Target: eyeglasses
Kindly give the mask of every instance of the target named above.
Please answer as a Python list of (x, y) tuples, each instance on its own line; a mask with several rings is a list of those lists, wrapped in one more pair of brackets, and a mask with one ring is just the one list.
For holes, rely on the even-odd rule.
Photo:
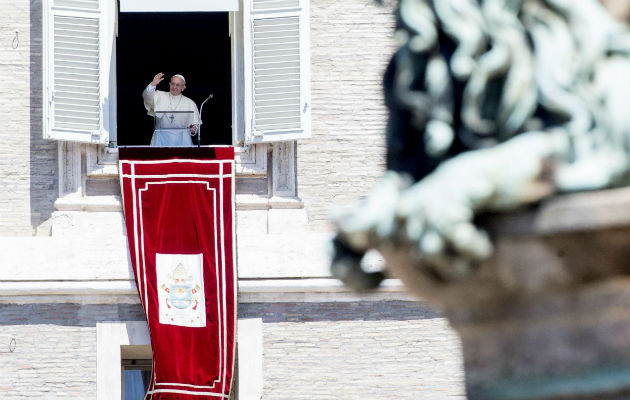
[(170, 86), (181, 87), (185, 86), (185, 84), (179, 84), (170, 82), (169, 84)]

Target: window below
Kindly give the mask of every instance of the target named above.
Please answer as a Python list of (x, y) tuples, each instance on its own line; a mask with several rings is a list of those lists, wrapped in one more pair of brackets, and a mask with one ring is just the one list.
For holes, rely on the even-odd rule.
[(199, 108), (210, 93), (214, 97), (205, 103), (201, 117), (203, 123), (201, 131), (202, 145), (232, 144), (232, 91), (231, 40), (229, 34), (229, 12), (148, 12), (130, 13), (120, 12), (118, 19), (118, 35), (116, 41), (117, 129), (117, 146), (149, 145), (153, 131), (153, 118), (147, 115), (141, 95), (142, 91), (158, 72), (164, 72), (166, 77), (158, 86), (158, 90), (168, 91), (168, 79), (175, 74), (181, 74), (187, 79), (184, 95), (192, 99)]
[(146, 392), (150, 383), (152, 367), (152, 359), (121, 359), (122, 369), (122, 400), (143, 400)]

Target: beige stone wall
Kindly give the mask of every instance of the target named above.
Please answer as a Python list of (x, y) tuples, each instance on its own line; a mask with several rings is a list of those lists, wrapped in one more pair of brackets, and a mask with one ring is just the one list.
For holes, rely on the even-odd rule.
[(450, 399), (465, 399), (463, 367), (461, 363), (459, 341), (444, 319), (417, 320), (407, 321), (325, 321), (302, 323), (282, 323), (264, 326), (264, 377), (263, 400), (281, 400), (392, 399), (421, 400)]
[[(139, 320), (143, 318), (142, 310), (139, 304), (116, 304), (84, 305), (65, 303), (48, 304), (0, 304), (0, 320), (2, 324), (0, 331), (0, 398), (4, 400), (17, 400), (36, 399), (47, 400), (96, 399), (97, 342), (96, 329), (96, 321)], [(16, 339), (11, 348), (11, 352), (9, 345), (12, 339)]]
[(13, 235), (31, 235), (35, 233), (38, 226), (49, 218), (53, 210), (52, 204), (57, 195), (57, 143), (42, 140), (42, 132), (41, 19), (41, 0), (0, 0), (0, 29), (3, 39), (0, 43), (0, 79), (3, 83), (0, 87), (0, 236)]
[(418, 400), (451, 399), (465, 399), (460, 344), (458, 338), (444, 319), (421, 303), (402, 301), (360, 301), (362, 302), (246, 304), (239, 307), (240, 314), (263, 319), (263, 357), (264, 373), (263, 400), (400, 399)]
[[(421, 303), (402, 301), (359, 301), (361, 302), (249, 303), (239, 305), (239, 318), (261, 318), (263, 341), (263, 400), (402, 399), (464, 399), (463, 373), (460, 342), (444, 319)], [(56, 303), (52, 304), (0, 304), (0, 320), (3, 324), (0, 334), (0, 397), (4, 400), (96, 399), (97, 371), (97, 339), (96, 324), (100, 321), (143, 321), (142, 309), (139, 304), (86, 304)], [(16, 339), (11, 353), (9, 348), (12, 339)]]
[(318, 229), (327, 227), (327, 213), (331, 204), (345, 204), (365, 194), (384, 170), (386, 110), (383, 103), (382, 76), (394, 48), (392, 36), (394, 21), (391, 7), (382, 7), (369, 0), (312, 0), (311, 5), (311, 85), (312, 107), (312, 138), (298, 142), (297, 158), (298, 174), (298, 195), (304, 200), (311, 227)]

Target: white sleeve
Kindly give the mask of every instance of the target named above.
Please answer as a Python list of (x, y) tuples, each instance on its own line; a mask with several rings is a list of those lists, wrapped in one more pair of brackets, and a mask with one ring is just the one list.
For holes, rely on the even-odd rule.
[(151, 84), (149, 84), (145, 89), (143, 92), (143, 97), (145, 97), (147, 93), (154, 92), (156, 90), (156, 86), (154, 86)]
[(147, 110), (149, 115), (153, 115), (154, 101), (154, 95), (157, 87), (150, 84), (144, 89), (142, 95), (144, 102), (145, 107)]

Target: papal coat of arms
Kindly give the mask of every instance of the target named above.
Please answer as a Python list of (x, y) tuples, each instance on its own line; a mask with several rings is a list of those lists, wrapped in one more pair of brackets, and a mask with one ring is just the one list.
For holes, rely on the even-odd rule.
[(193, 278), (186, 269), (180, 262), (174, 269), (172, 274), (169, 274), (170, 284), (162, 284), (161, 290), (162, 289), (171, 295), (167, 299), (167, 308), (173, 306), (179, 309), (185, 309), (192, 306), (194, 311), (198, 305), (198, 300), (195, 294), (199, 292), (200, 287), (197, 283), (193, 289)]
[(205, 306), (203, 284), (202, 255), (198, 254), (189, 255), (175, 254), (158, 254), (156, 256), (156, 269), (158, 281), (159, 315), (159, 323), (166, 324), (195, 327), (205, 326)]

